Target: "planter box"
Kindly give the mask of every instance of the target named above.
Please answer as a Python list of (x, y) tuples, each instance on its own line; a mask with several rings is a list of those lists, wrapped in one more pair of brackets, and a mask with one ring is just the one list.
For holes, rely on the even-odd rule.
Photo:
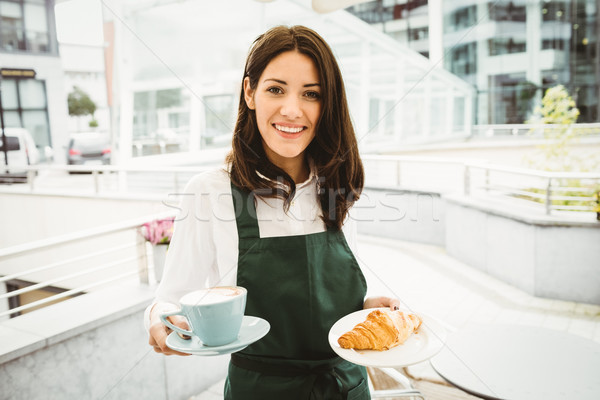
[(600, 305), (600, 223), (593, 221), (566, 220), (562, 217), (547, 216), (543, 215), (536, 217), (534, 213), (517, 211), (508, 204), (493, 204), (459, 196), (445, 196), (446, 234), (446, 248), (449, 255), (516, 287), (534, 296)]

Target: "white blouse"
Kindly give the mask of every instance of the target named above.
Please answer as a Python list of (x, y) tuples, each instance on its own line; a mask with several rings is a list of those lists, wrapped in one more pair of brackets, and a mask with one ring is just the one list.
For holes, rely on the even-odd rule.
[[(155, 304), (164, 312), (178, 308), (179, 300), (186, 293), (207, 287), (236, 285), (238, 253), (238, 234), (229, 176), (225, 169), (216, 169), (199, 174), (191, 179), (185, 189), (176, 221), (172, 239), (167, 254), (163, 276), (157, 289), (155, 301), (146, 309), (144, 321), (147, 329), (149, 326), (149, 312)], [(296, 192), (288, 212), (283, 212), (283, 199), (273, 198), (261, 198), (257, 201), (256, 208), (260, 237), (275, 237), (311, 234), (326, 231), (326, 226), (320, 217), (322, 213), (318, 202), (317, 191), (317, 177), (313, 170), (308, 179), (303, 183), (296, 185)], [(342, 230), (352, 251), (356, 252), (356, 226), (352, 218), (347, 218)]]

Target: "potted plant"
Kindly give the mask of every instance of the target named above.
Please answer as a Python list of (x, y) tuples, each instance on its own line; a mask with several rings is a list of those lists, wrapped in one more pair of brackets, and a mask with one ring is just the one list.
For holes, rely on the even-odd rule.
[(152, 244), (153, 258), (153, 263), (157, 281), (161, 280), (166, 257), (166, 253), (172, 237), (174, 225), (174, 218), (167, 218), (144, 223), (141, 227), (141, 233), (147, 241)]

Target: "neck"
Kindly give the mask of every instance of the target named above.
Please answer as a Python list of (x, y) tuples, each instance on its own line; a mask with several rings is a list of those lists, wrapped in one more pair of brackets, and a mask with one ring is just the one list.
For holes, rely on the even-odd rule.
[(303, 157), (298, 160), (294, 159), (287, 159), (283, 162), (279, 162), (275, 164), (289, 175), (296, 184), (306, 181), (309, 177), (310, 171), (308, 164)]
[(274, 157), (268, 154), (269, 160), (275, 165), (280, 168), (288, 174), (296, 184), (301, 183), (307, 180), (310, 175), (310, 169), (308, 163), (304, 154), (301, 154), (296, 157), (291, 158), (281, 157)]

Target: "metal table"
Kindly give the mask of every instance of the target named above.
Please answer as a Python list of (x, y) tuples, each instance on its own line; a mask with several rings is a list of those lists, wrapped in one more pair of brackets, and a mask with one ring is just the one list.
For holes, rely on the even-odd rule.
[(541, 328), (513, 325), (478, 325), (467, 329), (454, 332), (449, 335), (445, 348), (429, 361), (435, 371), (447, 381), (461, 390), (484, 399), (499, 400), (562, 400), (566, 399), (589, 400), (600, 400), (600, 344), (568, 333)]

